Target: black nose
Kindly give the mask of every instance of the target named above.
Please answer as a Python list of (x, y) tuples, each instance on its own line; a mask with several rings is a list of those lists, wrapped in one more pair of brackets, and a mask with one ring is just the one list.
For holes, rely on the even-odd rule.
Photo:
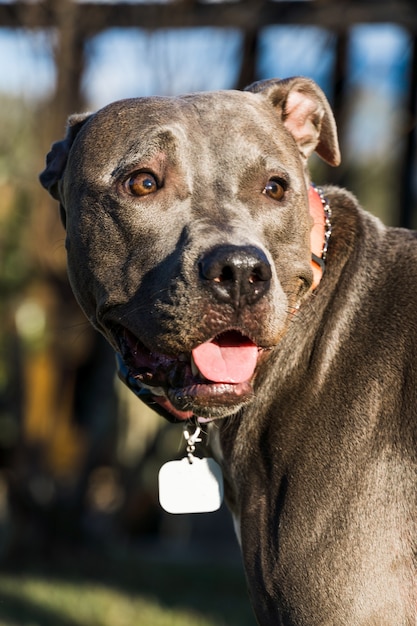
[(199, 262), (200, 278), (208, 286), (219, 301), (230, 304), (237, 308), (257, 302), (269, 289), (271, 277), (271, 267), (263, 251), (254, 246), (219, 245), (203, 255)]

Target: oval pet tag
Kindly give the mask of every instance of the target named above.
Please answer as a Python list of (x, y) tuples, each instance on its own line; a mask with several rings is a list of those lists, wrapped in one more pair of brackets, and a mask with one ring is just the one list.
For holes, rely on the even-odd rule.
[(192, 457), (191, 461), (186, 457), (178, 461), (171, 461), (164, 464), (160, 469), (158, 478), (159, 486), (159, 500), (163, 509), (169, 513), (178, 514), (212, 512), (220, 508), (223, 498), (223, 480), (221, 468), (213, 458), (204, 458)]

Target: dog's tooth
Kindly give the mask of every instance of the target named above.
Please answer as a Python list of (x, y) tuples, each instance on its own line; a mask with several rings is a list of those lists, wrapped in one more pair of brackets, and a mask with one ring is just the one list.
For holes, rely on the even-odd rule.
[(191, 356), (191, 369), (193, 376), (198, 378), (199, 380), (203, 382), (205, 381), (209, 382), (207, 378), (200, 371), (195, 363), (193, 356)]
[(195, 363), (193, 356), (191, 356), (191, 369), (193, 376), (199, 376), (200, 374), (200, 373)]

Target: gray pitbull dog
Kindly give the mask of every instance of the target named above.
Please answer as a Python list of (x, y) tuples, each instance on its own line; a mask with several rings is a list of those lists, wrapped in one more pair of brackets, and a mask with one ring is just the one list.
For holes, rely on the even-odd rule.
[(71, 116), (66, 138), (53, 146), (40, 181), (59, 202), (67, 233), (66, 242), (70, 280), (77, 299), (92, 324), (104, 334), (118, 355), (126, 384), (168, 419), (205, 423), (212, 452), (223, 468), (227, 501), (235, 521), (253, 606), (258, 622), (264, 626), (415, 626), (417, 622), (416, 532), (417, 294), (417, 234), (388, 227), (361, 209), (347, 191), (327, 186), (323, 196), (310, 185), (306, 159), (314, 152), (334, 166), (340, 163), (335, 124), (323, 92), (307, 78), (259, 82), (245, 90), (133, 99), (113, 103), (94, 114)]

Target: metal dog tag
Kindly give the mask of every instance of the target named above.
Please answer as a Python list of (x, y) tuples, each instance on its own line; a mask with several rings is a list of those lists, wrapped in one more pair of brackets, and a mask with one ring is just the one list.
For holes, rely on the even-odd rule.
[(193, 458), (191, 463), (188, 457), (178, 461), (171, 461), (166, 463), (161, 467), (158, 478), (159, 486), (159, 500), (163, 509), (169, 513), (178, 514), (213, 512), (220, 508), (223, 498), (223, 479), (220, 467), (213, 458)]
[(220, 508), (223, 498), (223, 480), (221, 468), (213, 458), (198, 458), (193, 455), (196, 443), (202, 441), (199, 437), (201, 430), (198, 426), (194, 433), (190, 434), (186, 425), (183, 432), (187, 443), (187, 457), (181, 460), (168, 462), (161, 467), (158, 478), (159, 486), (159, 500), (163, 509), (170, 513), (177, 514), (212, 512)]

